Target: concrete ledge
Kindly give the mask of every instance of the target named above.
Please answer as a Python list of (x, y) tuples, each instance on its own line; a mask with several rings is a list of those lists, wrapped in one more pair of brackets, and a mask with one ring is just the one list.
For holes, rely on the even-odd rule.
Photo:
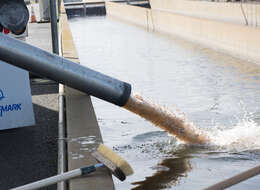
[[(90, 97), (76, 90), (66, 87), (66, 106), (67, 118), (68, 158), (68, 166), (69, 170), (79, 168), (85, 165), (91, 165), (96, 163), (96, 161), (90, 154), (97, 148), (100, 143), (102, 143), (102, 139), (97, 121)], [(94, 190), (103, 189), (110, 190), (114, 189), (114, 185), (112, 180), (111, 175), (108, 170), (104, 169), (100, 169), (95, 172), (83, 178), (74, 179), (69, 181), (69, 190), (84, 190), (89, 189)]]
[(61, 22), (61, 48), (63, 57), (71, 60), (72, 61), (79, 63), (78, 56), (75, 45), (74, 44), (71, 32), (69, 26), (67, 17), (66, 12), (64, 8), (64, 6), (62, 3), (61, 8), (61, 14), (60, 18)]
[[(68, 87), (65, 87), (66, 100), (67, 142), (68, 170), (72, 170), (87, 165), (91, 165), (96, 163), (96, 160), (91, 156), (91, 152), (95, 151), (99, 144), (102, 143), (102, 138), (96, 117), (91, 101), (90, 96)], [(84, 190), (89, 189), (93, 190), (102, 189), (110, 190), (114, 189), (114, 184), (110, 172), (104, 168), (97, 171), (85, 177), (70, 180), (68, 186), (70, 190)], [(62, 46), (61, 48), (63, 57), (75, 62), (79, 63), (78, 55), (74, 44), (72, 36), (67, 19), (67, 17), (63, 3), (61, 9), (61, 42)]]
[(171, 35), (176, 35), (181, 37), (217, 50), (225, 52), (237, 57), (255, 62), (260, 65), (260, 56), (259, 52), (260, 46), (260, 28), (255, 28), (228, 22), (224, 22), (203, 18), (195, 17), (158, 10), (148, 9), (110, 2), (106, 2), (107, 13), (108, 15), (122, 19), (146, 28), (146, 29), (164, 33)]

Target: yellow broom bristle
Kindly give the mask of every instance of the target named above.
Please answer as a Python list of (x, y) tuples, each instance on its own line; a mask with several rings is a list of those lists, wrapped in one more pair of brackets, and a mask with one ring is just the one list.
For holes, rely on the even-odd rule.
[(110, 149), (104, 145), (102, 144), (100, 144), (97, 150), (100, 154), (101, 154), (106, 158), (112, 162), (119, 168), (120, 168), (125, 175), (126, 176), (132, 175), (133, 174), (133, 170), (130, 165), (129, 165), (127, 161), (126, 161), (121, 157), (117, 154), (115, 153)]

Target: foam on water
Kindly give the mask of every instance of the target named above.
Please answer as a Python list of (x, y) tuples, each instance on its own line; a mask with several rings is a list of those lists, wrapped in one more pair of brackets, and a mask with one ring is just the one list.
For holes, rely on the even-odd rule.
[(256, 122), (251, 119), (247, 118), (244, 118), (231, 128), (225, 129), (218, 127), (208, 132), (208, 135), (212, 145), (218, 146), (220, 148), (229, 150), (240, 151), (244, 151), (260, 149), (260, 126)]

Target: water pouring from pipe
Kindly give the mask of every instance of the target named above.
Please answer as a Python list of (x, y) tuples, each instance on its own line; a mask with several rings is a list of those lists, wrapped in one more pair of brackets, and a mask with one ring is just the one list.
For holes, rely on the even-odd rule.
[(172, 112), (165, 107), (163, 107), (150, 101), (145, 99), (139, 95), (137, 94), (132, 93), (128, 100), (128, 101), (124, 107), (126, 109), (142, 117), (151, 122), (156, 126), (162, 129), (175, 136), (179, 139), (187, 143), (194, 144), (205, 144), (209, 143), (209, 140), (206, 134), (201, 131), (193, 126), (192, 124), (188, 122), (183, 118)]

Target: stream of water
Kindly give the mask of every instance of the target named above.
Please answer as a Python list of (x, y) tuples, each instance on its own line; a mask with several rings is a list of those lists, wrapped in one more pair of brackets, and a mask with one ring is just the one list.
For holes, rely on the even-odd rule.
[[(92, 98), (97, 117), (101, 128), (104, 143), (126, 159), (134, 169), (135, 174), (122, 183), (115, 178), (116, 189), (154, 190), (159, 189), (177, 189), (182, 190), (201, 189), (240, 172), (260, 164), (260, 66), (230, 56), (176, 37), (171, 37), (147, 31), (142, 28), (105, 17), (87, 17), (70, 19), (70, 25), (81, 63), (91, 68), (132, 84), (134, 91), (155, 102), (165, 106), (172, 111), (176, 111), (199, 128), (206, 132), (214, 144), (209, 146), (197, 146), (187, 145), (132, 113), (98, 99)], [(230, 188), (238, 190), (251, 189), (259, 189), (260, 175)]]

